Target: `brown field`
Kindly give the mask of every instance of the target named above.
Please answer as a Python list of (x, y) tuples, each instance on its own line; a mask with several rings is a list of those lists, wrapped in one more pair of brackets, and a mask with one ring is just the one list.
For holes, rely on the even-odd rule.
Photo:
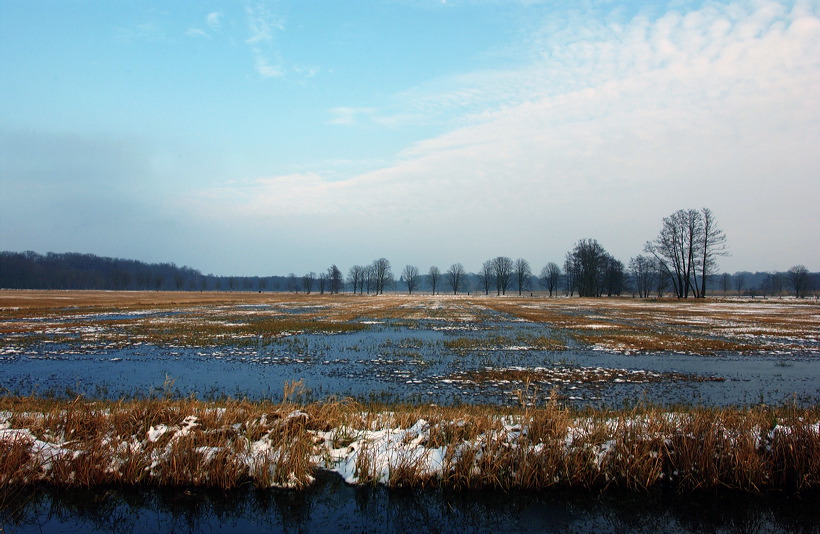
[[(820, 308), (815, 301), (787, 299), (753, 300), (714, 299), (696, 300), (643, 300), (627, 298), (580, 299), (570, 298), (403, 295), (395, 294), (372, 296), (264, 293), (44, 291), (0, 291), (0, 337), (36, 342), (46, 336), (54, 342), (107, 342), (114, 346), (135, 342), (197, 346), (241, 342), (242, 338), (255, 339), (305, 331), (334, 332), (362, 329), (364, 320), (436, 320), (451, 323), (480, 323), (498, 314), (551, 327), (554, 336), (530, 340), (536, 347), (558, 351), (570, 342), (580, 346), (623, 352), (664, 351), (710, 354), (722, 351), (744, 352), (816, 349), (820, 340)], [(100, 314), (124, 314), (147, 311), (176, 312), (172, 318), (165, 315), (112, 319), (99, 318)]]
[[(313, 404), (296, 404), (302, 383), (288, 383), (281, 403), (159, 398), (112, 401), (72, 400), (0, 396), (0, 493), (29, 483), (61, 486), (136, 485), (234, 487), (238, 485), (301, 487), (310, 484), (315, 468), (334, 469), (352, 483), (382, 483), (392, 486), (441, 486), (451, 488), (624, 488), (636, 491), (662, 486), (679, 491), (726, 488), (757, 492), (769, 489), (800, 491), (820, 488), (820, 415), (817, 407), (690, 408), (672, 412), (649, 406), (625, 410), (572, 410), (561, 405), (557, 395), (538, 407), (529, 385), (548, 379), (606, 381), (708, 380), (683, 374), (639, 374), (594, 368), (506, 369), (466, 372), (449, 379), (467, 381), (513, 381), (522, 384), (519, 406), (377, 406), (336, 398)], [(368, 322), (428, 320), (443, 328), (481, 330), (483, 323), (503, 318), (544, 324), (546, 334), (520, 338), (495, 331), (483, 337), (451, 337), (443, 346), (452, 351), (594, 348), (625, 352), (668, 351), (709, 354), (721, 351), (758, 352), (792, 350), (817, 352), (820, 339), (820, 309), (812, 300), (663, 300), (405, 295), (364, 296), (243, 293), (0, 291), (0, 346), (47, 341), (123, 346), (137, 342), (186, 346), (230, 344), (303, 332), (340, 332), (367, 328)]]

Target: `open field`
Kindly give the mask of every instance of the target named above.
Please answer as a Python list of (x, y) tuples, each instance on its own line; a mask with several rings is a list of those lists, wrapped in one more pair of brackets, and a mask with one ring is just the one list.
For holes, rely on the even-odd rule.
[[(491, 320), (494, 311), (516, 319), (547, 325), (560, 335), (555, 339), (542, 338), (537, 342), (553, 349), (565, 346), (567, 340), (584, 346), (619, 352), (660, 351), (712, 354), (722, 351), (744, 352), (759, 351), (820, 350), (820, 306), (813, 300), (648, 300), (621, 298), (588, 299), (398, 295), (370, 296), (262, 293), (166, 292), (0, 291), (0, 332), (6, 345), (9, 340), (38, 340), (47, 338), (55, 342), (106, 342), (121, 345), (138, 341), (195, 346), (206, 344), (230, 344), (252, 336), (270, 337), (307, 330), (337, 332), (363, 328), (363, 321), (435, 321), (454, 326)], [(170, 317), (162, 312), (174, 312)]]
[(539, 298), (393, 294), (377, 296), (238, 293), (0, 291), (0, 361), (7, 364), (0, 372), (3, 390), (13, 395), (86, 396), (112, 398), (152, 395), (170, 379), (180, 396), (276, 398), (287, 380), (303, 379), (316, 398), (335, 395), (406, 402), (469, 403), (515, 403), (515, 393), (527, 381), (540, 389), (542, 401), (555, 387), (567, 399), (583, 404), (624, 404), (640, 399), (664, 403), (746, 404), (754, 401), (776, 403), (797, 396), (801, 404), (814, 404), (820, 396), (815, 382), (820, 345), (819, 308), (813, 301), (779, 300), (670, 300)]
[[(115, 484), (233, 487), (248, 483), (261, 487), (305, 487), (318, 469), (335, 471), (351, 484), (385, 484), (393, 487), (646, 489), (660, 487), (683, 491), (721, 487), (753, 492), (775, 489), (802, 491), (820, 487), (820, 414), (817, 407), (817, 365), (820, 354), (820, 307), (811, 300), (705, 300), (701, 301), (385, 295), (376, 296), (231, 293), (70, 292), (0, 291), (0, 375), (5, 394), (0, 400), (0, 487), (45, 483), (63, 487)], [(138, 379), (159, 380), (158, 387), (135, 395), (85, 394), (97, 381)], [(415, 391), (412, 404), (373, 402), (373, 388), (389, 388), (400, 400), (402, 392)], [(249, 387), (258, 379), (269, 389), (252, 402), (237, 385), (237, 396), (226, 383)], [(768, 380), (781, 381), (766, 397), (755, 403), (753, 397)], [(629, 404), (629, 408), (590, 407), (595, 400)], [(53, 386), (46, 398), (36, 390), (46, 382), (66, 387), (63, 394)], [(32, 391), (12, 391), (11, 379), (33, 384)], [(202, 386), (211, 384), (214, 400), (202, 400)], [(743, 390), (752, 378), (765, 371), (769, 376)], [(175, 390), (174, 381), (192, 383), (187, 389)], [(325, 390), (321, 398), (309, 389), (318, 384)], [(342, 393), (355, 386), (358, 401)]]

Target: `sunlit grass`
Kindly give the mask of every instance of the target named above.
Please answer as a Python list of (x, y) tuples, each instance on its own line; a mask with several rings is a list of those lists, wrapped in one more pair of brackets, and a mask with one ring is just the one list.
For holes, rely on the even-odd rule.
[(820, 330), (820, 316), (815, 305), (809, 302), (771, 300), (754, 302), (702, 299), (678, 300), (643, 300), (622, 298), (604, 299), (487, 299), (486, 306), (516, 318), (548, 325), (554, 330), (559, 330), (583, 346), (623, 352), (681, 352), (697, 354), (714, 354), (720, 352), (756, 352), (770, 350), (804, 350), (806, 343), (817, 344)]
[(559, 340), (544, 336), (520, 335), (513, 337), (496, 334), (482, 337), (458, 337), (445, 340), (443, 344), (447, 349), (460, 352), (491, 350), (562, 350), (566, 348), (565, 344)]
[[(60, 487), (86, 487), (107, 485), (206, 486), (228, 489), (239, 485), (301, 487), (311, 484), (316, 468), (340, 469), (357, 484), (381, 483), (396, 487), (438, 486), (460, 490), (484, 488), (521, 489), (578, 488), (598, 491), (613, 487), (642, 492), (659, 486), (681, 492), (727, 488), (743, 491), (807, 491), (820, 488), (820, 412), (818, 408), (779, 407), (659, 409), (648, 405), (627, 410), (579, 411), (563, 407), (555, 397), (539, 407), (528, 404), (528, 389), (522, 390), (520, 407), (467, 406), (363, 405), (346, 399), (301, 405), (291, 401), (301, 384), (289, 383), (280, 403), (232, 400), (216, 403), (192, 399), (150, 399), (109, 402), (85, 400), (61, 401), (29, 397), (0, 397), (0, 492), (26, 485), (48, 484)], [(349, 461), (350, 471), (341, 466)]]
[[(624, 488), (641, 491), (660, 486), (682, 491), (728, 487), (745, 491), (817, 489), (820, 484), (820, 413), (817, 407), (688, 408), (672, 411), (647, 406), (626, 411), (576, 411), (560, 406), (557, 393), (547, 405), (538, 406), (532, 387), (550, 388), (553, 383), (720, 380), (705, 376), (590, 368), (490, 368), (453, 374), (446, 379), (478, 383), (507, 382), (520, 386), (518, 407), (366, 405), (346, 399), (307, 404), (302, 383), (288, 382), (281, 402), (172, 400), (168, 397), (114, 402), (13, 397), (0, 397), (0, 488), (43, 483), (59, 486), (150, 485), (234, 487), (238, 485), (305, 487), (317, 468), (336, 468), (342, 459), (352, 460), (352, 481), (397, 486), (441, 486), (449, 488)], [(817, 306), (794, 302), (644, 301), (633, 299), (547, 299), (408, 296), (295, 295), (240, 293), (0, 292), (0, 347), (57, 343), (81, 347), (125, 347), (140, 343), (191, 347), (302, 342), (301, 333), (343, 334), (382, 325), (415, 327), (422, 321), (469, 335), (449, 336), (433, 349), (450, 350), (465, 358), (485, 350), (565, 350), (568, 345), (622, 352), (681, 352), (705, 354), (817, 347), (819, 328)], [(428, 341), (408, 337), (379, 344), (379, 352), (416, 359)], [(510, 319), (532, 323), (532, 332), (513, 335), (493, 325)]]
[(44, 343), (83, 344), (103, 343), (115, 348), (136, 342), (166, 345), (193, 346), (264, 343), (295, 333), (341, 333), (365, 329), (369, 324), (383, 322), (411, 327), (425, 320), (440, 325), (479, 325), (508, 318), (544, 325), (550, 332), (523, 339), (496, 333), (447, 340), (445, 348), (465, 352), (524, 346), (539, 350), (560, 350), (569, 345), (625, 352), (682, 352), (700, 354), (778, 350), (800, 350), (820, 342), (820, 315), (812, 303), (783, 300), (753, 301), (696, 300), (576, 299), (469, 297), (446, 295), (389, 295), (371, 296), (262, 293), (164, 292), (0, 291), (0, 344), (33, 345)]

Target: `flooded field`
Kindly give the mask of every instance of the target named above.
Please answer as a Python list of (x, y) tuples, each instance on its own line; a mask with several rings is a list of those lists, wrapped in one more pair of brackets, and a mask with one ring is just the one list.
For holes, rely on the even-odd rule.
[(642, 402), (664, 405), (689, 404), (712, 406), (784, 403), (816, 404), (820, 398), (820, 309), (815, 303), (790, 300), (681, 302), (616, 299), (479, 298), (439, 296), (332, 296), (233, 294), (2, 292), (0, 296), (0, 377), (6, 394), (109, 398), (171, 395), (216, 398), (280, 399), (285, 382), (301, 380), (305, 401), (344, 396), (373, 401), (454, 404), (514, 404), (541, 401), (554, 394), (574, 406), (617, 407)]
[[(817, 407), (820, 399), (820, 308), (812, 301), (643, 301), (628, 299), (505, 298), (454, 296), (386, 296), (2, 291), (0, 295), (0, 386), (9, 400), (0, 415), (0, 443), (13, 452), (23, 445), (71, 468), (98, 443), (107, 462), (113, 456), (103, 448), (122, 440), (131, 450), (160, 455), (144, 467), (159, 478), (187, 440), (201, 445), (185, 458), (195, 467), (236, 449), (241, 458), (249, 457), (235, 437), (245, 431), (249, 449), (269, 459), (264, 449), (280, 422), (298, 421), (303, 443), (323, 442), (328, 449), (316, 458), (315, 480), (298, 490), (243, 484), (237, 489), (213, 491), (201, 487), (107, 486), (78, 489), (28, 487), (0, 492), (0, 527), (17, 531), (166, 532), (307, 531), (330, 528), (334, 532), (482, 531), (817, 532), (816, 490), (779, 497), (721, 492), (567, 492), (557, 477), (554, 491), (480, 489), (453, 491), (433, 486), (410, 489), (365, 482), (378, 479), (374, 462), (381, 461), (390, 480), (412, 455), (451, 479), (472, 450), (488, 456), (490, 439), (499, 440), (494, 455), (511, 462), (506, 450), (522, 450), (536, 461), (548, 442), (533, 442), (535, 426), (523, 427), (530, 406), (547, 407), (541, 416), (558, 433), (550, 446), (568, 462), (593, 458), (589, 487), (607, 487), (610, 472), (620, 476), (619, 449), (636, 446), (651, 470), (657, 454), (643, 448), (660, 440), (665, 457), (675, 459), (687, 451), (696, 458), (703, 447), (689, 447), (693, 432), (704, 432), (722, 456), (733, 459), (741, 439), (755, 455), (761, 447), (794, 450), (786, 441), (802, 431), (810, 443), (817, 443), (817, 422), (788, 417), (789, 406)], [(86, 442), (65, 433), (57, 419), (70, 411), (80, 422), (114, 419), (114, 408), (95, 409), (93, 399), (184, 399), (272, 400), (244, 422), (208, 422), (226, 410), (183, 400), (181, 407), (145, 400), (163, 416), (131, 434), (96, 436), (98, 425), (84, 426)], [(364, 426), (352, 433), (350, 420), (327, 430), (318, 413), (297, 411), (288, 402), (328, 401), (343, 407), (346, 396), (366, 402), (410, 402), (428, 411), (376, 424), (390, 413), (362, 415), (356, 405), (345, 408), (351, 421), (364, 418)], [(709, 414), (702, 420), (727, 424), (751, 416), (754, 433), (710, 433), (716, 423), (701, 424), (681, 406), (754, 406), (747, 413)], [(519, 408), (525, 419), (484, 417), (484, 430), (466, 412), (434, 422), (430, 417), (444, 406), (463, 411), (474, 405)], [(618, 408), (653, 404), (661, 410), (601, 418), (594, 430), (582, 431), (587, 422), (562, 408)], [(15, 396), (33, 395), (67, 400), (39, 416), (34, 407), (15, 413)], [(668, 465), (650, 476), (671, 483), (676, 471)], [(806, 488), (816, 487), (817, 469), (806, 463)], [(139, 419), (131, 414), (122, 420), (132, 426)], [(460, 442), (458, 435), (470, 431), (476, 435)], [(771, 413), (763, 405), (786, 407)], [(382, 455), (378, 446), (396, 446)], [(76, 473), (65, 472), (70, 487)]]

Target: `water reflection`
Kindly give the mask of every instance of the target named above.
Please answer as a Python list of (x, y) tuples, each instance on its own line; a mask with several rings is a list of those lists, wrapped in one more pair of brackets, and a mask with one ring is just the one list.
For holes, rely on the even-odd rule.
[(147, 532), (424, 532), (711, 532), (818, 532), (820, 517), (816, 494), (797, 497), (755, 497), (725, 493), (690, 496), (619, 494), (596, 495), (486, 491), (453, 493), (439, 490), (391, 490), (381, 487), (350, 487), (334, 474), (320, 473), (315, 485), (305, 491), (271, 490), (259, 491), (249, 488), (229, 492), (194, 489), (100, 489), (82, 490), (28, 489), (0, 497), (1, 531), (50, 533), (72, 531), (132, 534)]
[(349, 396), (366, 400), (413, 402), (518, 404), (522, 381), (504, 375), (523, 368), (537, 373), (532, 382), (544, 401), (556, 387), (568, 403), (578, 407), (618, 407), (641, 400), (661, 405), (687, 404), (730, 405), (798, 403), (815, 405), (820, 397), (820, 361), (815, 350), (790, 354), (723, 354), (712, 356), (672, 353), (624, 354), (578, 347), (561, 350), (506, 345), (508, 339), (522, 344), (550, 333), (540, 324), (509, 322), (483, 322), (481, 331), (458, 332), (444, 331), (426, 323), (410, 326), (388, 322), (370, 326), (367, 330), (339, 335), (299, 334), (267, 344), (208, 347), (181, 347), (140, 344), (116, 348), (101, 346), (76, 346), (46, 343), (7, 349), (0, 356), (0, 378), (4, 391), (21, 395), (37, 394), (71, 398), (80, 394), (101, 398), (138, 397), (162, 394), (165, 377), (174, 379), (174, 393), (208, 399), (228, 396), (279, 400), (285, 382), (301, 378), (316, 400), (332, 396)]

